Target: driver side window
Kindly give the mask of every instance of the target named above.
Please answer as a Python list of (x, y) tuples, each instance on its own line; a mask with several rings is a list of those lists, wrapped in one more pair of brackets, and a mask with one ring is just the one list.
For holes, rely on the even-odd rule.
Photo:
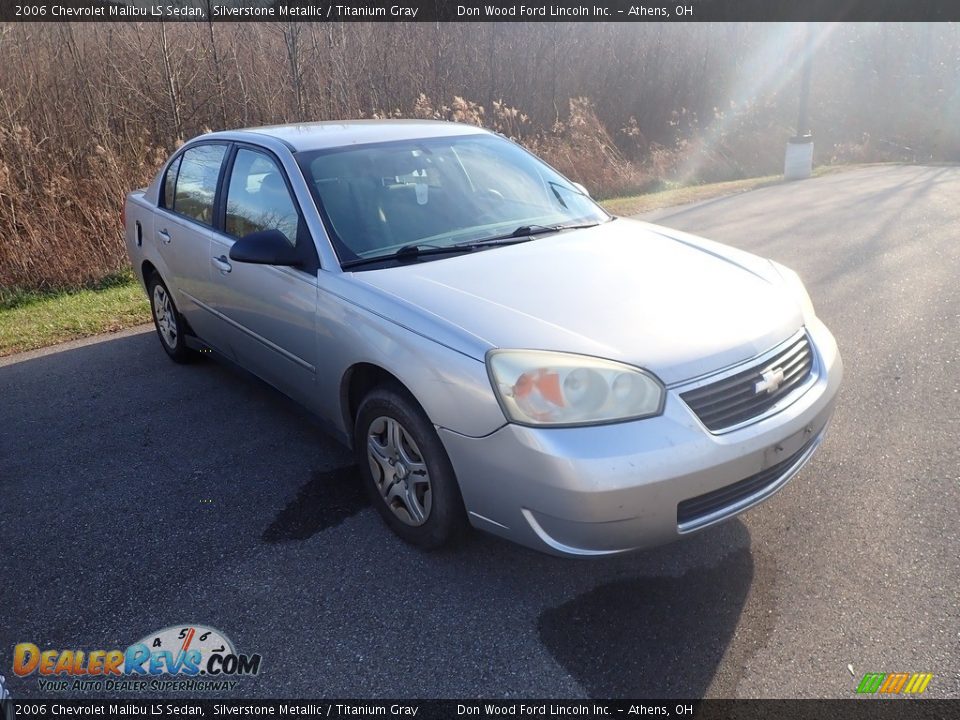
[(243, 148), (237, 151), (228, 186), (225, 225), (225, 231), (236, 239), (251, 233), (271, 229), (279, 230), (292, 245), (296, 245), (299, 222), (299, 214), (285, 182), (282, 170), (271, 157), (263, 153)]

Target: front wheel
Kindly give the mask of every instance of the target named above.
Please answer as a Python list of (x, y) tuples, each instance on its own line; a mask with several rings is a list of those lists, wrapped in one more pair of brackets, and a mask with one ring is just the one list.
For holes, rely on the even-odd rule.
[(162, 345), (168, 356), (176, 362), (183, 363), (189, 362), (194, 359), (194, 352), (186, 346), (183, 330), (185, 323), (177, 310), (172, 297), (167, 287), (158, 274), (154, 273), (148, 278), (147, 289), (151, 304), (152, 314), (156, 330)]
[(467, 527), (463, 503), (451, 463), (431, 423), (422, 410), (406, 393), (392, 387), (379, 387), (370, 392), (360, 405), (355, 423), (354, 440), (360, 471), (368, 494), (389, 527), (405, 541), (425, 550), (437, 549), (460, 537)]

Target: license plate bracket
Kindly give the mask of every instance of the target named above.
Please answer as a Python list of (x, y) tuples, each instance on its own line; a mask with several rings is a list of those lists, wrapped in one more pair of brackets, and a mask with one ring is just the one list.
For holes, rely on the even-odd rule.
[(764, 469), (771, 467), (788, 459), (798, 452), (809, 442), (815, 437), (818, 431), (812, 425), (808, 425), (800, 431), (795, 433), (767, 448), (764, 454)]

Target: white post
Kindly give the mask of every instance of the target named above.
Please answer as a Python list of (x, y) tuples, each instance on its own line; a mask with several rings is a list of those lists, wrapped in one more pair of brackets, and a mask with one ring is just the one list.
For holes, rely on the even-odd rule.
[(787, 142), (784, 165), (784, 179), (789, 180), (796, 180), (808, 178), (812, 175), (813, 153), (814, 143), (811, 135), (792, 138)]

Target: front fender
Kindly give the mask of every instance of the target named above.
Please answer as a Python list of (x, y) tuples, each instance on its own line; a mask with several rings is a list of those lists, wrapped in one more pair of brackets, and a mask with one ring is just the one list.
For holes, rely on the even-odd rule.
[(472, 438), (487, 435), (506, 424), (506, 420), (492, 390), (484, 363), (340, 297), (326, 296), (322, 291), (318, 309), (318, 365), (317, 374), (319, 411), (348, 438), (353, 434), (348, 409), (345, 405), (344, 385), (351, 369), (361, 363), (376, 366), (391, 374), (412, 393), (434, 425)]

